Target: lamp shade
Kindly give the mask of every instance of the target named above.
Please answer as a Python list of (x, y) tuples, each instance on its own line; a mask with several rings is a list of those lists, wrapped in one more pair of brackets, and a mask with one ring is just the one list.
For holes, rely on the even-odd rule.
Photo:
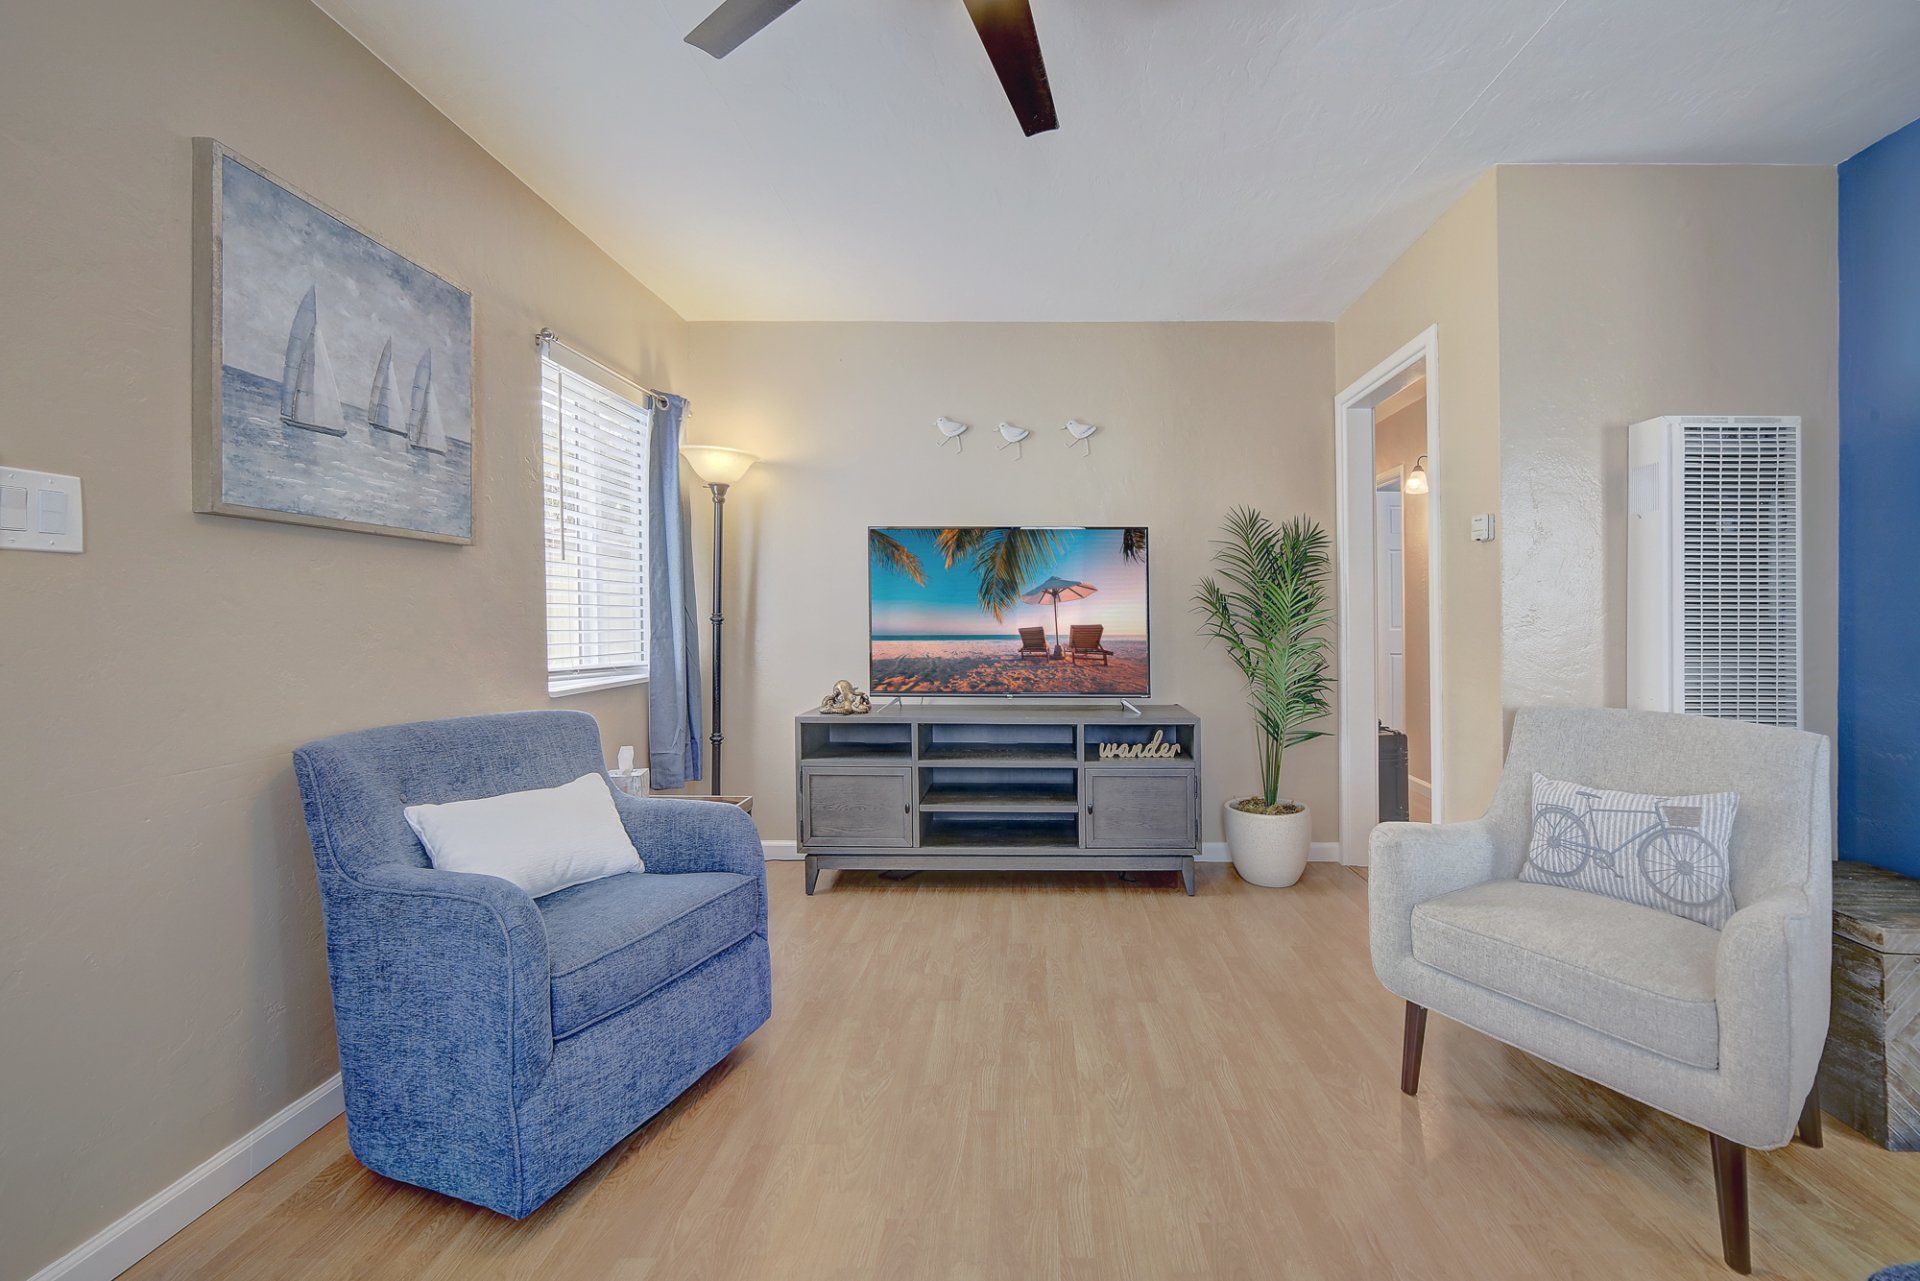
[(1424, 494), (1429, 492), (1430, 484), (1428, 474), (1424, 465), (1427, 456), (1423, 454), (1419, 457), (1414, 467), (1405, 479), (1404, 490), (1408, 494)]
[(696, 445), (683, 447), (682, 455), (704, 483), (710, 485), (731, 485), (739, 481), (758, 460), (756, 455), (742, 450), (716, 446)]

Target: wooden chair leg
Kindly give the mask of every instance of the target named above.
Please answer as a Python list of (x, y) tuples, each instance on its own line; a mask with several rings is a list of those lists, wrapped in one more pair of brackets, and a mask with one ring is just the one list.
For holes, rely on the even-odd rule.
[(1401, 1091), (1410, 1096), (1417, 1094), (1421, 1067), (1424, 1037), (1428, 1010), (1409, 1001), (1406, 1005), (1403, 1039), (1403, 1059), (1401, 1081)]
[(1750, 1273), (1749, 1222), (1746, 1155), (1746, 1148), (1716, 1135), (1711, 1135), (1711, 1147), (1725, 1263), (1734, 1271), (1744, 1275)]
[(1817, 1148), (1823, 1147), (1822, 1115), (1819, 1084), (1817, 1078), (1803, 1106), (1798, 1126), (1799, 1137), (1806, 1146)]

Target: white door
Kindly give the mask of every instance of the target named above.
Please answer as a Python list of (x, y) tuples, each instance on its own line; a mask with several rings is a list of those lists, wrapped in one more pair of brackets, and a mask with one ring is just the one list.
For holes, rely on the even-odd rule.
[(1376, 490), (1375, 512), (1376, 676), (1376, 716), (1393, 729), (1405, 730), (1405, 657), (1403, 499), (1397, 476)]

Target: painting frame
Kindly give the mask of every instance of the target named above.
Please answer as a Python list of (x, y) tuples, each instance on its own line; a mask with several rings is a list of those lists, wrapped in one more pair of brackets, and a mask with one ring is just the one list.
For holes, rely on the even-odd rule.
[[(193, 512), (463, 546), (475, 543), (479, 486), (479, 441), (482, 429), (477, 387), (475, 298), (472, 292), (444, 274), (414, 260), (325, 203), (210, 137), (194, 138), (193, 329)], [(227, 435), (225, 361), (225, 214), (224, 171), (229, 160), (417, 271), (432, 277), (464, 298), (466, 322), (461, 348), (465, 357), (468, 445), (466, 531), (455, 533), (289, 510), (235, 501), (227, 496), (225, 469)]]

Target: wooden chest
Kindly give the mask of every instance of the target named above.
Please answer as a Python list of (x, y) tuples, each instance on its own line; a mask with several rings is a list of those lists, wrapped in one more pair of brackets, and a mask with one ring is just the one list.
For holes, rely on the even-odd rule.
[(1834, 956), (1830, 1029), (1821, 1067), (1821, 1097), (1825, 1111), (1892, 1151), (1920, 1151), (1920, 881), (1863, 863), (1839, 861), (1834, 868)]

